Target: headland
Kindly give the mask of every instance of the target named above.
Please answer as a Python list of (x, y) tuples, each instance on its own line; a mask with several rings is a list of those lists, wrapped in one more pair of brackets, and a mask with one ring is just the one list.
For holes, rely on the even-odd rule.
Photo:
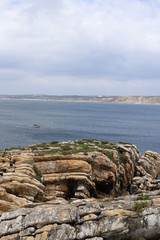
[(90, 96), (70, 95), (59, 96), (53, 95), (0, 95), (0, 99), (4, 99), (21, 100), (41, 100), (60, 101), (72, 101), (76, 102), (80, 101), (87, 102), (97, 102), (116, 103), (137, 104), (160, 104), (160, 96), (105, 96), (101, 95), (95, 96)]

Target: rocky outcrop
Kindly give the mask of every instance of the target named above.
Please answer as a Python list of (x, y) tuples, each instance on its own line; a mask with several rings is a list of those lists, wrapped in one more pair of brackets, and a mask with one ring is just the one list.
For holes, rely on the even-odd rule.
[(142, 193), (148, 191), (160, 190), (160, 179), (157, 179), (158, 176), (160, 172), (160, 154), (150, 151), (146, 151), (140, 158), (137, 163), (136, 165), (136, 169), (135, 176), (132, 180), (131, 188), (131, 192), (134, 193)]
[(0, 212), (3, 212), (7, 210), (11, 210), (24, 205), (30, 202), (37, 201), (41, 200), (41, 196), (43, 196), (44, 190), (44, 185), (42, 185), (39, 181), (35, 179), (35, 173), (33, 169), (33, 161), (32, 157), (24, 155), (20, 156), (13, 156), (9, 158), (5, 158), (1, 157), (0, 160)]
[[(118, 144), (115, 149), (104, 150), (104, 153), (100, 152), (90, 152), (86, 155), (82, 154), (69, 154), (65, 155), (59, 154), (39, 156), (28, 154), (13, 155), (6, 157), (0, 157), (0, 184), (2, 195), (1, 201), (4, 201), (8, 202), (8, 210), (24, 205), (29, 202), (36, 202), (53, 200), (58, 197), (65, 198), (63, 199), (77, 198), (102, 197), (108, 195), (114, 196), (119, 195), (127, 191), (130, 185), (135, 172), (135, 166), (139, 156), (137, 148), (133, 145), (125, 144)], [(3, 211), (3, 206), (0, 210)]]
[(160, 181), (157, 177), (160, 171), (160, 155), (156, 152), (146, 151), (141, 157), (135, 145), (123, 143), (113, 144), (106, 142), (95, 141), (89, 142), (63, 142), (59, 148), (59, 143), (49, 146), (44, 144), (39, 147), (32, 146), (28, 149), (20, 150), (20, 149), (1, 152), (0, 163), (0, 239), (5, 240), (13, 239), (28, 240), (48, 240), (71, 239), (80, 240), (89, 239), (95, 240), (118, 239), (137, 239), (141, 237), (144, 239), (160, 239)]
[(160, 171), (160, 155), (158, 153), (150, 151), (147, 151), (143, 154), (145, 155), (142, 155), (138, 161), (137, 166), (136, 164), (137, 170), (137, 171), (136, 175), (143, 176), (147, 175), (148, 174), (154, 178), (154, 179), (157, 178), (158, 175)]

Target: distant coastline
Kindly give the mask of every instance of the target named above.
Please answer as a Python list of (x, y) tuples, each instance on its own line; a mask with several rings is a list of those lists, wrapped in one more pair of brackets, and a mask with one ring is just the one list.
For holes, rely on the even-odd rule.
[(89, 96), (69, 95), (64, 95), (60, 96), (52, 95), (0, 95), (0, 99), (27, 100), (42, 100), (61, 101), (66, 101), (85, 102), (98, 102), (117, 103), (136, 104), (160, 104), (160, 96), (100, 96)]

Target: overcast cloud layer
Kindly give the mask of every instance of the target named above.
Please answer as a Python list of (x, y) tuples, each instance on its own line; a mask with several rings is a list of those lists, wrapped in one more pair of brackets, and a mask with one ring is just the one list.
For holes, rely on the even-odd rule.
[(93, 94), (118, 95), (160, 95), (160, 0), (44, 0), (0, 0), (0, 94), (51, 94), (55, 95), (70, 94), (93, 95)]

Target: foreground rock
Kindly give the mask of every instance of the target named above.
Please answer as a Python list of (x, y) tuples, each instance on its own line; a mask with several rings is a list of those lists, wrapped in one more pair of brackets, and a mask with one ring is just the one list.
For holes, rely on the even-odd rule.
[[(2, 214), (0, 221), (0, 227), (1, 231), (0, 234), (1, 240), (10, 239), (21, 239), (26, 240), (37, 239), (35, 240), (43, 239), (56, 240), (63, 239), (70, 240), (77, 239), (81, 240), (86, 239), (95, 239), (99, 240), (106, 239), (137, 239), (143, 236), (146, 239), (160, 239), (160, 199), (159, 197), (160, 191), (152, 193), (147, 199), (149, 200), (135, 200), (139, 198), (132, 196), (128, 196), (110, 200), (111, 199), (101, 199), (97, 200), (93, 199), (81, 200), (75, 200), (70, 204), (64, 200), (46, 202), (45, 204), (32, 204), (14, 211)], [(143, 204), (146, 208), (134, 208), (139, 204), (140, 207)]]
[(49, 239), (83, 239), (101, 240), (104, 239), (137, 239), (142, 236), (145, 239), (160, 239), (160, 180), (156, 179), (160, 171), (160, 155), (156, 152), (146, 151), (141, 157), (137, 147), (131, 144), (120, 143), (116, 144), (94, 140), (94, 141), (74, 141), (59, 143), (55, 142), (51, 145), (45, 144), (25, 148), (2, 151), (0, 161), (0, 239), (44, 240)]

